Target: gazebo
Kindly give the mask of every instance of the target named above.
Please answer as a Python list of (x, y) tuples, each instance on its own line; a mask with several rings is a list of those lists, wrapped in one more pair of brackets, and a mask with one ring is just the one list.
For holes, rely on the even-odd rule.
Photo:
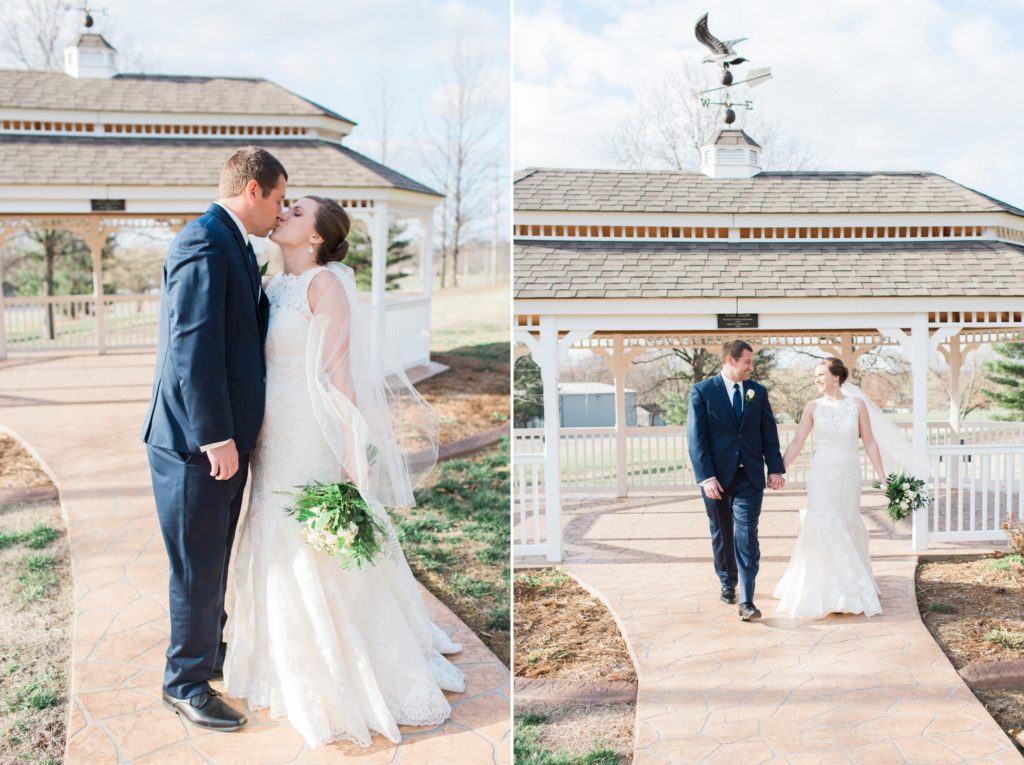
[[(863, 352), (883, 344), (901, 348), (910, 361), (913, 379), (913, 421), (908, 433), (918, 453), (929, 461), (929, 507), (913, 516), (913, 547), (923, 551), (931, 541), (1005, 540), (1000, 524), (1011, 515), (1024, 518), (1024, 432), (1014, 423), (961, 423), (958, 379), (966, 356), (982, 343), (1018, 341), (1024, 328), (1024, 211), (935, 174), (923, 172), (761, 172), (757, 143), (740, 130), (726, 128), (701, 148), (702, 172), (527, 169), (515, 179), (514, 338), (542, 369), (545, 414), (543, 434), (518, 429), (514, 445), (516, 554), (561, 559), (560, 493), (564, 492), (695, 491), (682, 428), (630, 428), (623, 422), (625, 378), (632, 357), (658, 347), (704, 347), (718, 351), (726, 338), (743, 337), (757, 348), (816, 347), (853, 365)], [(616, 427), (605, 429), (559, 429), (557, 413), (557, 373), (570, 348), (585, 348), (604, 356), (617, 388)], [(943, 353), (950, 369), (950, 421), (928, 423), (927, 378), (930, 356)], [(801, 484), (801, 467), (795, 466), (789, 485)]]
[[(101, 35), (85, 31), (66, 49), (65, 71), (0, 70), (0, 248), (13, 237), (29, 229), (69, 230), (85, 242), (92, 254), (93, 289), (90, 295), (35, 297), (0, 296), (0, 358), (21, 351), (91, 349), (102, 353), (108, 349), (155, 346), (158, 295), (105, 295), (101, 251), (112, 234), (160, 227), (172, 233), (201, 213), (215, 196), (219, 168), (230, 153), (246, 144), (263, 145), (282, 161), (289, 173), (289, 199), (315, 193), (337, 199), (367, 231), (372, 245), (372, 287), (369, 298), (386, 333), (389, 367), (419, 368), (417, 377), (432, 370), (429, 352), (433, 211), (443, 198), (438, 192), (343, 145), (355, 125), (352, 120), (264, 79), (118, 74), (116, 52)], [(408, 221), (417, 237), (421, 289), (396, 298), (387, 294), (385, 274), (389, 224)], [(53, 326), (54, 311), (62, 319)]]

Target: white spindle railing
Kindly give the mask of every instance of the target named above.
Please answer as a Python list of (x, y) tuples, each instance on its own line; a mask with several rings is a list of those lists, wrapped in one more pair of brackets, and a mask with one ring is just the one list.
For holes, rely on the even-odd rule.
[[(658, 491), (675, 491), (693, 489), (694, 481), (683, 425), (655, 427), (630, 427), (626, 429), (626, 473), (628, 488)], [(560, 446), (562, 490), (568, 493), (599, 493), (615, 490), (617, 469), (615, 429), (610, 427), (595, 428), (560, 428)], [(1024, 422), (975, 422), (962, 424), (958, 436), (969, 446), (1024, 446)], [(796, 488), (806, 487), (807, 473), (813, 451), (813, 438), (787, 471), (787, 487)], [(519, 454), (543, 452), (543, 431), (538, 428), (519, 428), (514, 430), (515, 448)], [(952, 430), (946, 422), (930, 422), (929, 427), (929, 442), (932, 448), (950, 446)], [(795, 435), (797, 426), (790, 423), (778, 425), (781, 452), (785, 451)], [(862, 480), (869, 482), (875, 479), (873, 467), (861, 448)], [(897, 423), (910, 440), (912, 434), (910, 423)]]
[[(4, 347), (0, 347), (0, 357), (9, 352), (23, 352), (101, 349), (101, 339), (98, 333), (95, 298), (89, 294), (68, 296), (5, 298), (3, 306)], [(429, 361), (430, 299), (423, 297), (403, 297), (385, 301), (385, 362), (390, 369), (399, 366), (405, 368)], [(159, 295), (106, 295), (102, 300), (105, 313), (103, 348), (154, 348), (158, 342)], [(53, 338), (51, 338), (49, 315), (52, 311)]]
[(1024, 521), (1024, 445), (963, 445), (932, 447), (930, 454), (929, 504), (919, 512), (928, 512), (928, 536), (930, 540), (947, 541), (1005, 540), (1006, 534), (1000, 527), (1010, 516)]
[(552, 560), (557, 560), (561, 551), (551, 550), (547, 540), (543, 502), (542, 479), (545, 459), (543, 453), (514, 453), (513, 458), (514, 484), (515, 482), (513, 521), (513, 555), (545, 555)]

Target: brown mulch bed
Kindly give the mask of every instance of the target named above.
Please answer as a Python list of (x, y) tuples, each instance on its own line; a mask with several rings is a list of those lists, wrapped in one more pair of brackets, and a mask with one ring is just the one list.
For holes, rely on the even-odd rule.
[[(1007, 647), (985, 639), (992, 630), (1004, 630), (1024, 638), (1024, 564), (1013, 563), (1000, 552), (984, 557), (962, 557), (924, 562), (918, 567), (917, 578), (918, 603), (924, 623), (957, 670), (971, 663), (1024, 660), (1024, 648)], [(974, 691), (976, 695), (997, 722), (1024, 751), (1020, 743), (1024, 738), (1024, 689)], [(1006, 571), (994, 567), (1000, 559)]]
[(530, 678), (554, 678), (579, 681), (636, 681), (636, 674), (625, 643), (613, 618), (605, 606), (565, 573), (556, 569), (524, 569), (516, 572), (514, 579), (514, 676)]
[[(584, 683), (607, 681), (637, 682), (636, 672), (617, 624), (605, 605), (579, 585), (573, 578), (557, 568), (524, 568), (516, 571), (514, 578), (514, 619), (513, 674), (516, 678), (542, 678)], [(621, 765), (632, 761), (635, 719), (635, 703), (571, 704), (516, 700), (515, 711), (517, 719), (536, 714), (540, 721), (529, 728), (537, 736), (532, 747), (583, 759), (599, 747), (615, 752)]]
[(446, 444), (481, 433), (508, 421), (510, 402), (509, 392), (510, 374), (507, 352), (498, 347), (483, 346), (481, 352), (472, 347), (445, 353), (432, 353), (431, 360), (450, 366), (449, 370), (416, 384), (417, 390), (434, 408), (438, 418), (441, 444)]
[(4, 434), (0, 434), (0, 488), (22, 488), (52, 486), (51, 481), (32, 456), (13, 438)]

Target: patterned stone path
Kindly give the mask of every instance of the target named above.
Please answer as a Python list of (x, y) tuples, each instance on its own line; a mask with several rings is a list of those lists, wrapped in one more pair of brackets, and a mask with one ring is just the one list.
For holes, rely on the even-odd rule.
[(970, 692), (921, 623), (916, 606), (914, 586), (915, 565), (905, 528), (893, 533), (877, 493), (863, 496), (875, 571), (882, 593), (883, 615), (868, 619), (852, 615), (833, 615), (819, 621), (801, 621), (775, 616), (771, 592), (783, 571), (796, 535), (802, 492), (767, 493), (761, 521), (762, 564), (755, 601), (766, 615), (760, 622), (740, 623), (734, 606), (721, 605), (711, 561), (706, 516), (699, 496), (569, 500), (564, 515), (567, 570), (604, 596), (619, 619), (637, 665), (639, 684), (634, 765), (697, 763), (743, 764), (914, 763), (937, 765), (960, 763), (1024, 763), (1024, 758)]
[(160, 685), (167, 634), (167, 564), (153, 506), (146, 457), (138, 432), (149, 399), (153, 354), (141, 353), (0, 361), (0, 426), (16, 434), (38, 455), (58, 487), (68, 523), (75, 590), (75, 612), (71, 682), (71, 713), (67, 765), (112, 765), (116, 763), (249, 765), (342, 763), (479, 765), (510, 762), (509, 679), (506, 668), (453, 613), (423, 589), (437, 621), (465, 646), (455, 660), (467, 675), (467, 692), (449, 695), (454, 716), (443, 726), (403, 730), (403, 743), (397, 747), (379, 736), (370, 750), (339, 744), (311, 751), (287, 721), (271, 721), (264, 712), (250, 713), (251, 723), (236, 733), (216, 734), (193, 728), (160, 706)]

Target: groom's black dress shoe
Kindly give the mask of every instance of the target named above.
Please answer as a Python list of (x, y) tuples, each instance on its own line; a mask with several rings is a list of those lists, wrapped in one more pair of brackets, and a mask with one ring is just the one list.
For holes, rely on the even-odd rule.
[(720, 599), (723, 603), (730, 604), (736, 604), (736, 592), (735, 587), (722, 586), (721, 590)]
[(236, 730), (246, 723), (246, 717), (234, 710), (222, 700), (220, 692), (213, 690), (185, 699), (178, 699), (164, 693), (162, 697), (164, 705), (179, 715), (183, 716), (196, 726), (219, 731), (231, 731)]
[(751, 602), (744, 602), (739, 605), (739, 616), (742, 621), (747, 621), (760, 618), (762, 615), (759, 609)]

